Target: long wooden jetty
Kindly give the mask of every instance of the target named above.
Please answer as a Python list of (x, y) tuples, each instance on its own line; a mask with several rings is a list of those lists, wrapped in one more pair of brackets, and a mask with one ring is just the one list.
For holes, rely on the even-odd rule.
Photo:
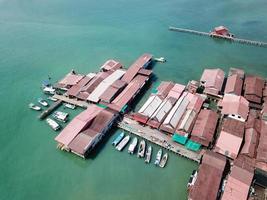
[(125, 117), (122, 121), (118, 123), (118, 127), (136, 135), (145, 139), (160, 146), (177, 154), (183, 157), (185, 157), (189, 159), (199, 163), (203, 152), (202, 151), (198, 152), (194, 152), (189, 150), (185, 148), (185, 146), (179, 144), (173, 141), (171, 137), (155, 129), (153, 129), (147, 126), (142, 126), (130, 118)]
[(57, 108), (62, 104), (62, 101), (60, 100), (58, 101), (53, 104), (47, 109), (44, 111), (39, 115), (39, 119), (41, 119), (41, 120), (45, 118), (46, 117)]
[(211, 34), (207, 32), (203, 32), (189, 29), (179, 28), (170, 26), (169, 29), (171, 31), (187, 33), (198, 35), (205, 36), (214, 37), (229, 40), (227, 41), (237, 42), (242, 44), (255, 45), (253, 46), (267, 47), (267, 43), (265, 42), (249, 40), (245, 39), (237, 38), (230, 37), (217, 35)]
[(55, 98), (64, 102), (78, 106), (83, 108), (87, 108), (89, 105), (90, 104), (85, 101), (82, 101), (74, 99), (72, 99), (68, 97), (63, 95), (56, 94), (52, 97)]

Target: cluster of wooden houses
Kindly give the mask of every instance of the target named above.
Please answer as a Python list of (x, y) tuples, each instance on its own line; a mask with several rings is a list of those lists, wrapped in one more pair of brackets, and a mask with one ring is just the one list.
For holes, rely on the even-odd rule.
[(129, 108), (129, 106), (150, 78), (153, 70), (146, 69), (152, 60), (152, 55), (148, 54), (144, 54), (133, 63), (127, 70), (122, 68), (122, 64), (114, 60), (109, 60), (100, 68), (100, 72), (96, 73), (90, 73), (87, 75), (77, 74), (73, 71), (68, 74), (54, 86), (59, 90), (64, 91), (64, 96), (71, 99), (88, 102), (88, 106), (87, 109), (75, 117), (62, 131), (55, 139), (58, 143), (58, 148), (69, 151), (78, 155), (84, 158), (89, 153), (108, 131), (120, 114), (126, 112)]
[(252, 75), (248, 75), (241, 69), (231, 68), (227, 77), (222, 69), (205, 69), (199, 81), (190, 81), (187, 86), (170, 82), (162, 82), (154, 93), (152, 93), (148, 99), (143, 105), (138, 112), (131, 114), (132, 118), (142, 124), (158, 129), (167, 134), (170, 134), (175, 141), (194, 151), (199, 151), (202, 146), (207, 151), (203, 156), (195, 183), (190, 186), (188, 199), (193, 200), (211, 200), (219, 198), (226, 200), (244, 200), (248, 198), (254, 175), (255, 169), (267, 172), (267, 85), (266, 80), (258, 76)]

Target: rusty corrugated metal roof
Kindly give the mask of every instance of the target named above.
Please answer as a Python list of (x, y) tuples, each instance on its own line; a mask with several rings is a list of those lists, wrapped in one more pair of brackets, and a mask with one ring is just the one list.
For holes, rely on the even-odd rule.
[(235, 74), (231, 76), (228, 76), (225, 88), (225, 93), (234, 94), (240, 96), (242, 91), (243, 81), (243, 80), (239, 75)]
[(246, 76), (244, 84), (244, 95), (247, 100), (256, 103), (261, 103), (261, 99), (263, 94), (264, 84), (265, 84), (263, 79), (262, 78), (258, 76), (257, 76), (250, 75)]

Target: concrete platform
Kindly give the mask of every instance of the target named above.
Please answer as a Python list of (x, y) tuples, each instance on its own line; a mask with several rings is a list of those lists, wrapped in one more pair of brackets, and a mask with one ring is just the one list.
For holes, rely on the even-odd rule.
[(139, 124), (135, 121), (129, 118), (125, 117), (122, 121), (118, 123), (118, 127), (132, 133), (145, 139), (160, 146), (177, 154), (199, 163), (202, 155), (202, 152), (194, 152), (189, 150), (185, 148), (185, 146), (179, 144), (173, 141), (172, 140), (171, 136), (165, 134), (159, 131), (160, 130), (153, 129), (148, 126), (143, 126)]

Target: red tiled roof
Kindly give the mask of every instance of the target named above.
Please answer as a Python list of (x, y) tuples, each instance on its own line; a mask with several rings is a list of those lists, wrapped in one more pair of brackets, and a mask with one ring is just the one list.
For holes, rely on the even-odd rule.
[(267, 122), (266, 122), (262, 120), (261, 123), (261, 127), (259, 143), (257, 150), (257, 155), (256, 160), (259, 162), (263, 162), (267, 163)]
[(261, 77), (249, 75), (250, 76), (246, 76), (244, 84), (244, 95), (247, 100), (256, 103), (261, 103), (261, 99), (263, 94), (264, 85), (264, 81)]
[(240, 96), (241, 94), (242, 89), (243, 81), (239, 75), (235, 74), (235, 75), (230, 76), (227, 78), (227, 82), (225, 88), (225, 93), (234, 94)]
[(255, 158), (256, 154), (256, 150), (258, 143), (258, 139), (259, 135), (257, 131), (253, 128), (250, 128), (245, 130), (245, 141), (241, 151), (241, 155), (242, 154), (246, 155), (252, 158)]
[(221, 91), (224, 80), (224, 71), (220, 70), (222, 69), (216, 68), (218, 69), (205, 69), (202, 75), (200, 80), (202, 84), (203, 84), (205, 88), (204, 92), (208, 93), (217, 94)]
[(210, 142), (212, 141), (214, 136), (217, 123), (219, 117), (217, 113), (211, 110), (201, 110), (198, 116), (192, 131), (190, 139), (201, 144), (205, 146), (209, 146)]
[(223, 174), (226, 163), (226, 159), (223, 156), (213, 152), (209, 151), (207, 151), (203, 156), (201, 165), (200, 166), (198, 171), (198, 175), (195, 183), (189, 191), (189, 200), (216, 200), (217, 198), (217, 194), (219, 189)]
[(248, 115), (249, 109), (249, 103), (244, 97), (240, 96), (233, 95), (229, 94), (225, 94), (221, 103), (222, 109), (222, 114), (229, 115), (233, 115), (231, 114), (238, 115), (244, 119), (245, 120), (246, 120)]
[(243, 139), (245, 124), (246, 123), (237, 120), (228, 118), (223, 121), (222, 128), (219, 136), (216, 143), (215, 147), (215, 151), (231, 158), (235, 159), (237, 156), (239, 152)]
[(137, 74), (139, 70), (145, 66), (151, 61), (152, 57), (152, 55), (148, 54), (144, 54), (136, 60), (129, 68), (124, 75), (121, 80), (126, 81), (124, 82), (130, 83), (134, 78)]

